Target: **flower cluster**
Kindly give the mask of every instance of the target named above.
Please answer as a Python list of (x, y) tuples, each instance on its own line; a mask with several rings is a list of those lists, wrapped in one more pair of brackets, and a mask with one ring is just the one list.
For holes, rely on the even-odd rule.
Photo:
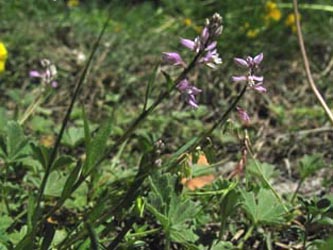
[[(180, 43), (185, 47), (189, 49), (195, 53), (197, 57), (197, 63), (206, 65), (211, 68), (215, 68), (222, 63), (222, 59), (220, 58), (216, 48), (217, 42), (216, 40), (219, 35), (221, 35), (223, 29), (221, 16), (219, 14), (215, 13), (211, 18), (206, 20), (206, 25), (202, 30), (200, 35), (193, 40), (182, 38), (180, 39)], [(191, 107), (195, 108), (199, 107), (195, 97), (195, 96), (202, 91), (189, 83), (188, 79), (184, 78), (177, 84), (177, 88), (180, 92), (186, 101)], [(181, 66), (185, 68), (187, 67), (187, 65), (179, 53), (175, 52), (163, 52), (163, 58), (166, 63), (176, 66)]]
[[(267, 90), (263, 85), (264, 76), (257, 76), (255, 75), (255, 71), (259, 66), (263, 59), (263, 53), (260, 53), (253, 58), (249, 56), (244, 59), (242, 58), (234, 58), (234, 62), (239, 66), (243, 68), (246, 68), (247, 70), (246, 74), (239, 76), (233, 76), (232, 79), (233, 82), (244, 82), (249, 85), (247, 86), (250, 88), (262, 93), (266, 92)], [(241, 108), (238, 107), (237, 110), (239, 115), (242, 121), (249, 122), (250, 119), (246, 111)]]
[(1, 41), (0, 44), (0, 73), (4, 71), (5, 69), (5, 63), (7, 59), (8, 54), (5, 46)]
[(50, 60), (46, 59), (42, 59), (41, 61), (41, 65), (43, 69), (43, 71), (38, 71), (34, 70), (30, 71), (29, 75), (33, 78), (40, 78), (43, 85), (51, 85), (52, 88), (56, 88), (59, 86), (58, 85), (57, 81), (55, 81), (57, 74), (57, 70), (54, 64), (51, 63)]

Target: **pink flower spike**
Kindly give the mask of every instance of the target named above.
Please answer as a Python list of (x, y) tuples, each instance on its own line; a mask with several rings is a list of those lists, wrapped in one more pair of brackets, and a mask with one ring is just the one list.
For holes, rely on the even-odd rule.
[(194, 41), (187, 39), (181, 38), (180, 42), (183, 46), (188, 48), (189, 49), (194, 51), (196, 47), (196, 43)]
[(37, 71), (33, 70), (29, 72), (29, 76), (32, 78), (40, 78), (43, 76)]
[(253, 86), (253, 90), (254, 89), (259, 92), (262, 93), (268, 92), (267, 91), (267, 89), (263, 86), (264, 85), (260, 83), (258, 84)]
[(180, 55), (176, 52), (163, 52), (163, 60), (169, 64), (176, 65), (184, 65), (184, 63)]
[(234, 58), (234, 62), (238, 65), (242, 67), (247, 68), (249, 67), (249, 65), (247, 61), (241, 58)]
[(232, 76), (232, 81), (234, 82), (238, 82), (247, 81), (248, 79), (248, 77), (246, 76)]
[(258, 54), (258, 55), (254, 57), (253, 61), (255, 65), (258, 65), (262, 62), (263, 58), (263, 53), (262, 53)]
[(239, 107), (236, 107), (239, 117), (243, 122), (248, 123), (250, 122), (250, 118), (246, 111), (243, 109)]

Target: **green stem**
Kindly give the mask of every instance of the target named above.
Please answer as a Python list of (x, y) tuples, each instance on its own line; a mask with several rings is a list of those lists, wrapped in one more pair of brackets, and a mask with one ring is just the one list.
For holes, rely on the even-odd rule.
[(295, 199), (297, 194), (298, 194), (300, 188), (304, 181), (304, 179), (300, 179), (298, 182), (296, 189), (293, 194), (292, 198), (291, 199), (291, 203), (293, 203)]
[(239, 249), (243, 249), (245, 243), (251, 236), (255, 227), (255, 225), (251, 225), (249, 229), (247, 231), (245, 235), (242, 239), (240, 243), (238, 244), (237, 248)]

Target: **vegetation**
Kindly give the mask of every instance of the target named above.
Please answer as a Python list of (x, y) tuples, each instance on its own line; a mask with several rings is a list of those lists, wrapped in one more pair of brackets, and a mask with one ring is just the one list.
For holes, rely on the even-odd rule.
[[(326, 0), (299, 1), (300, 16), (295, 15), (293, 3), (261, 0), (252, 1), (185, 0), (125, 1), (34, 0), (10, 1), (0, 0), (0, 250), (66, 249), (208, 249), (212, 250), (293, 249), (324, 250), (333, 249), (333, 126), (329, 116), (333, 106), (332, 69), (333, 9)], [(296, 20), (300, 20), (313, 79), (330, 110), (325, 110), (309, 85), (298, 38)]]

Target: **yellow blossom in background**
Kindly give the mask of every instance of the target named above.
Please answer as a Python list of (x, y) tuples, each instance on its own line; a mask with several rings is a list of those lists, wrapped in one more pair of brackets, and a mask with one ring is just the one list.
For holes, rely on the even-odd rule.
[(0, 73), (4, 71), (5, 69), (5, 64), (8, 54), (8, 53), (5, 46), (1, 41), (0, 44)]
[[(296, 32), (297, 30), (296, 23), (296, 19), (294, 13), (290, 13), (285, 20), (285, 24), (286, 26), (291, 28), (292, 32)], [(301, 16), (299, 16), (299, 19), (301, 19)]]
[(79, 0), (68, 0), (67, 5), (69, 7), (75, 7), (79, 6), (80, 3)]
[(249, 38), (256, 38), (257, 37), (259, 33), (259, 29), (251, 29), (247, 31), (246, 36)]
[(272, 1), (268, 1), (266, 4), (265, 8), (266, 10), (266, 14), (264, 18), (267, 21), (271, 20), (275, 21), (279, 21), (281, 18), (281, 12), (276, 3)]
[(184, 25), (187, 26), (191, 26), (192, 24), (192, 20), (189, 18), (185, 18), (183, 21)]
[(55, 142), (55, 137), (52, 135), (45, 135), (41, 136), (41, 137), (39, 141), (40, 144), (48, 148), (53, 147), (53, 146)]
[(5, 72), (5, 62), (1, 61), (0, 62), (0, 72), (1, 74), (4, 70)]

